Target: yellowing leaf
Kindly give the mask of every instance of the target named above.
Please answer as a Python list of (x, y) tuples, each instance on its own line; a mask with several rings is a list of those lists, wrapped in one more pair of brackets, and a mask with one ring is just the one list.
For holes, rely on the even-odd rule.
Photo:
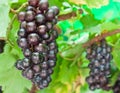
[(83, 4), (87, 5), (91, 8), (100, 8), (100, 7), (108, 4), (109, 2), (109, 0), (69, 0), (69, 1), (74, 3), (77, 4)]

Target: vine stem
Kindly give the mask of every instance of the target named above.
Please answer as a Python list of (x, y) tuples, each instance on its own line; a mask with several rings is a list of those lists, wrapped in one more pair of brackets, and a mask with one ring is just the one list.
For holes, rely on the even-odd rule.
[(19, 9), (16, 10), (10, 9), (11, 12), (15, 11), (13, 12), (15, 13), (9, 24), (7, 29), (6, 36), (7, 38), (6, 39), (10, 44), (10, 45), (14, 46), (15, 45), (11, 42), (13, 41), (10, 41), (9, 36), (9, 34), (12, 28), (14, 22), (17, 17), (17, 13), (19, 12), (29, 4), (27, 3), (22, 4), (19, 8)]
[(36, 84), (33, 84), (31, 90), (30, 89), (29, 93), (36, 93), (38, 89), (37, 88), (35, 85)]
[(5, 40), (6, 42), (6, 38), (4, 37), (0, 37), (0, 40)]
[(114, 34), (120, 33), (120, 29), (116, 29), (118, 30), (111, 30), (113, 31), (103, 33), (100, 35), (87, 42), (84, 44), (83, 45), (84, 49), (86, 47), (88, 47), (95, 43), (95, 42), (99, 42), (101, 40), (109, 36), (116, 35)]

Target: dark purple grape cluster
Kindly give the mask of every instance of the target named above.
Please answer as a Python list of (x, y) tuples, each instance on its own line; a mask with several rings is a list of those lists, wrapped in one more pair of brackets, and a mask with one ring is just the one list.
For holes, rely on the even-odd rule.
[(113, 93), (120, 93), (120, 76), (119, 76), (113, 87)]
[(87, 83), (89, 84), (89, 88), (92, 90), (99, 89), (101, 88), (105, 90), (109, 90), (109, 86), (108, 85), (109, 81), (110, 69), (110, 62), (112, 59), (112, 54), (111, 56), (112, 48), (111, 46), (107, 44), (105, 39), (104, 39), (99, 42), (92, 45), (87, 50), (87, 56), (86, 56), (89, 61), (90, 61), (89, 66), (90, 70), (89, 74), (90, 74), (86, 79)]
[(20, 28), (18, 32), (18, 44), (21, 48), (25, 57), (26, 58), (17, 61), (16, 64), (16, 68), (20, 70), (22, 70), (22, 75), (33, 82), (38, 88), (42, 89), (48, 86), (51, 80), (51, 78), (50, 76), (53, 72), (53, 68), (56, 64), (56, 55), (58, 51), (56, 40), (58, 36), (58, 34), (56, 30), (55, 31), (53, 26), (57, 23), (57, 16), (59, 13), (59, 9), (55, 6), (49, 7), (49, 5), (48, 0), (28, 0), (29, 6), (27, 7), (25, 12), (21, 12), (18, 14), (18, 18), (21, 23)]
[(4, 52), (5, 40), (0, 40), (0, 53), (3, 53)]

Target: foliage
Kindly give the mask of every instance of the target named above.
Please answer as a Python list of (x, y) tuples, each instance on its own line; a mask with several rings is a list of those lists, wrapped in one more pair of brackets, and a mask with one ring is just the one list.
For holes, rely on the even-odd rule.
[[(88, 74), (89, 70), (87, 67), (89, 62), (88, 61), (85, 57), (86, 56), (85, 49), (85, 48), (81, 46), (87, 41), (102, 33), (120, 28), (120, 6), (119, 8), (120, 3), (119, 0), (66, 0), (49, 0), (51, 6), (52, 5), (57, 5), (60, 9), (60, 15), (75, 11), (77, 13), (76, 17), (61, 21), (56, 25), (61, 29), (61, 32), (57, 41), (59, 48), (58, 59), (57, 64), (54, 70), (54, 74), (52, 76), (52, 81), (49, 87), (43, 90), (39, 90), (38, 93), (92, 93), (88, 88), (88, 86), (85, 81), (85, 78)], [(4, 53), (0, 54), (0, 85), (4, 87), (3, 88), (4, 93), (29, 93), (28, 90), (30, 90), (32, 85), (31, 82), (21, 76), (20, 72), (15, 69), (14, 65), (17, 59), (19, 59), (23, 57), (23, 55), (21, 51), (16, 42), (17, 36), (17, 32), (19, 28), (19, 24), (17, 18), (15, 19), (13, 23), (11, 23), (11, 20), (13, 20), (14, 13), (10, 12), (10, 8), (17, 9), (24, 3), (28, 0), (0, 0), (0, 37), (4, 37), (8, 39), (10, 40), (5, 43), (7, 43), (4, 49)], [(119, 61), (120, 61), (119, 55), (120, 49), (120, 34), (118, 34), (106, 38), (109, 44), (113, 45), (113, 58), (114, 56), (112, 63), (113, 65), (112, 68), (111, 83), (112, 85), (116, 78), (116, 73), (118, 74), (120, 69), (120, 65)], [(102, 90), (98, 90), (93, 93), (111, 93), (113, 92), (111, 91), (107, 92)], [(78, 13), (79, 8), (83, 10), (83, 14)], [(6, 28), (12, 24), (12, 29), (8, 29)], [(9, 30), (9, 35), (6, 37), (6, 35)]]

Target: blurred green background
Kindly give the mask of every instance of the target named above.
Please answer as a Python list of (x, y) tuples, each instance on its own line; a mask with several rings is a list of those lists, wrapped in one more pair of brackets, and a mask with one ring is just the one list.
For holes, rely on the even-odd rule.
[[(36, 93), (113, 93), (111, 89), (111, 91), (105, 91), (101, 90), (91, 91), (89, 90), (88, 85), (85, 81), (85, 78), (89, 75), (89, 71), (88, 67), (89, 61), (85, 58), (86, 54), (85, 49), (82, 45), (89, 40), (102, 33), (111, 31), (120, 28), (120, 0), (49, 0), (50, 6), (55, 5), (59, 7), (60, 8), (60, 12), (59, 16), (73, 12), (77, 15), (66, 20), (59, 21), (57, 25), (58, 28), (59, 26), (59, 37), (57, 40), (59, 51), (58, 56), (57, 54), (58, 59), (56, 67), (54, 68), (54, 72), (52, 76), (52, 81), (47, 89), (40, 90)], [(0, 0), (0, 37), (8, 38), (10, 40), (8, 40), (4, 49), (4, 53), (0, 54), (0, 84), (3, 88), (3, 93), (29, 93), (29, 89), (30, 90), (32, 85), (30, 81), (21, 76), (21, 72), (17, 70), (14, 66), (15, 62), (19, 59), (24, 57), (21, 50), (18, 46), (16, 42), (17, 38), (17, 32), (19, 28), (19, 23), (17, 19), (18, 18), (14, 18), (14, 13), (10, 12), (10, 9), (17, 9), (24, 3), (28, 1), (26, 0)], [(119, 60), (120, 52), (120, 34), (116, 34), (108, 37), (106, 39), (109, 44), (113, 46), (113, 51), (112, 53), (114, 58), (113, 59), (111, 63), (112, 67), (111, 68), (110, 84), (113, 85), (119, 73), (120, 67), (120, 58)], [(6, 29), (11, 26), (12, 28)], [(82, 10), (82, 13), (80, 13), (80, 10)]]

